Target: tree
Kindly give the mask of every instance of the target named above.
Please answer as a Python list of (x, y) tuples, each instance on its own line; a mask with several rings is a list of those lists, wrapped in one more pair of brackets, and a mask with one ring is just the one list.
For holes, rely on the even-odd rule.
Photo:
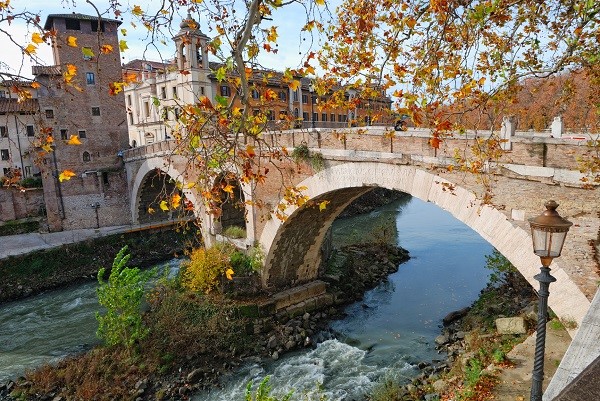
[[(147, 31), (146, 48), (158, 47), (176, 32), (175, 21), (189, 13), (206, 25), (212, 36), (208, 49), (220, 62), (213, 72), (220, 82), (227, 82), (235, 89), (230, 99), (217, 96), (214, 100), (199, 96), (194, 105), (183, 105), (179, 128), (175, 136), (178, 142), (177, 152), (188, 157), (209, 208), (218, 207), (219, 189), (214, 186), (215, 180), (226, 168), (233, 179), (254, 185), (263, 181), (268, 171), (280, 169), (281, 160), (288, 159), (287, 150), (262, 140), (271, 103), (277, 94), (266, 91), (258, 106), (252, 102), (251, 95), (258, 82), (274, 77), (260, 62), (262, 56), (277, 57), (278, 36), (282, 28), (275, 24), (278, 12), (293, 6), (302, 8), (305, 22), (300, 32), (314, 47), (305, 48), (300, 68), (283, 70), (277, 77), (282, 87), (296, 88), (304, 76), (314, 78), (315, 93), (328, 99), (321, 107), (352, 107), (378, 97), (384, 91), (392, 92), (397, 104), (394, 112), (410, 116), (415, 124), (430, 127), (432, 131), (431, 146), (439, 147), (444, 138), (469, 126), (467, 116), (477, 114), (493, 132), (487, 144), (476, 143), (482, 161), (499, 152), (498, 130), (504, 105), (523, 95), (532, 82), (541, 82), (558, 74), (584, 71), (588, 75), (592, 93), (598, 93), (600, 41), (600, 3), (590, 0), (477, 0), (423, 0), (410, 2), (343, 0), (333, 14), (324, 0), (272, 0), (230, 1), (166, 0), (157, 5), (124, 5), (112, 0), (101, 10), (98, 2), (87, 0), (95, 9), (99, 17), (132, 18), (140, 29)], [(34, 29), (30, 43), (17, 43), (26, 56), (35, 56), (36, 45), (54, 36), (39, 25), (40, 15), (16, 11), (9, 2), (0, 2), (0, 28), (19, 19), (28, 21)], [(591, 181), (600, 181), (597, 155), (582, 161), (582, 167), (592, 173)], [(109, 89), (117, 93), (134, 78), (125, 77)], [(298, 203), (298, 189), (286, 188), (289, 203)], [(573, 96), (564, 83), (562, 100)], [(530, 123), (536, 126), (547, 124), (546, 119)], [(73, 76), (68, 70), (64, 78), (67, 84)], [(597, 114), (600, 107), (595, 99), (593, 114)], [(0, 32), (16, 42), (6, 29)], [(120, 48), (126, 50), (127, 42), (123, 39)], [(598, 132), (597, 122), (589, 131)]]

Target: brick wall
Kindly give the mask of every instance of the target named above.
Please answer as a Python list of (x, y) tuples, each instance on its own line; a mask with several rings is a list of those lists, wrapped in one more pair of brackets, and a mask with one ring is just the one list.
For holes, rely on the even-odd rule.
[(12, 188), (0, 188), (0, 221), (4, 222), (14, 220), (30, 217), (40, 216), (43, 215), (44, 204), (43, 193), (41, 188), (26, 189), (22, 191)]

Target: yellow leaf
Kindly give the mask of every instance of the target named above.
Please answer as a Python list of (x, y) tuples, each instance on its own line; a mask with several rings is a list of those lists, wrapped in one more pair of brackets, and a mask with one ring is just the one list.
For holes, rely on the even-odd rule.
[(161, 201), (159, 205), (160, 209), (164, 211), (168, 211), (169, 209), (169, 208), (166, 201), (164, 200), (162, 201)]
[(37, 49), (37, 47), (33, 44), (30, 43), (24, 50), (25, 53), (29, 55), (31, 55), (35, 53)]
[(37, 82), (32, 82), (31, 85), (32, 88), (37, 89), (41, 87), (41, 85)]
[(290, 88), (294, 91), (295, 91), (299, 88), (300, 84), (300, 81), (298, 80), (293, 80), (289, 85)]
[(228, 268), (225, 273), (226, 273), (226, 276), (228, 280), (232, 280), (234, 272), (231, 268)]
[(62, 182), (66, 180), (69, 180), (76, 175), (73, 171), (69, 170), (63, 170), (59, 175), (59, 181)]
[(153, 214), (155, 213), (155, 209), (151, 208), (153, 207), (148, 207), (147, 211), (149, 214)]
[(234, 187), (232, 185), (228, 184), (223, 188), (224, 193), (225, 192), (229, 192), (227, 193), (233, 194), (233, 189)]
[(254, 147), (252, 145), (248, 144), (246, 150), (247, 153), (250, 158), (254, 157), (256, 155), (254, 149)]
[(278, 36), (277, 31), (277, 27), (273, 26), (272, 26), (268, 32), (267, 35), (267, 41), (272, 42), (276, 42)]
[(315, 0), (315, 4), (316, 4), (320, 6), (324, 6), (325, 4), (325, 0)]
[(71, 135), (69, 140), (67, 142), (68, 145), (80, 145), (82, 144), (80, 140), (79, 141), (79, 137), (75, 135)]
[(173, 195), (171, 201), (172, 207), (176, 209), (177, 208), (180, 206), (181, 199), (182, 199), (181, 195), (180, 195), (176, 193), (176, 194)]
[(327, 205), (330, 202), (328, 201), (323, 201), (319, 203), (319, 211), (322, 211), (326, 209)]
[(77, 47), (77, 38), (73, 36), (68, 36), (67, 41), (68, 46), (73, 47)]
[(119, 48), (122, 53), (124, 51), (129, 48), (128, 47), (126, 41), (124, 40), (120, 40), (119, 43)]
[(93, 58), (95, 55), (91, 48), (87, 47), (82, 47), (82, 54), (87, 58)]
[(195, 187), (196, 183), (194, 182), (190, 183), (188, 183), (184, 185), (185, 190), (186, 189), (190, 189), (194, 187)]
[(48, 153), (52, 152), (52, 148), (51, 148), (50, 144), (44, 144), (46, 145), (42, 145), (41, 148)]
[(100, 47), (101, 54), (107, 54), (112, 52), (113, 51), (113, 47), (112, 46), (108, 44), (105, 44)]
[(143, 11), (139, 5), (135, 5), (131, 12), (132, 12), (133, 15), (140, 16), (143, 14)]
[(32, 41), (37, 44), (41, 43), (45, 42), (44, 41), (40, 35), (39, 33), (35, 32), (32, 35)]

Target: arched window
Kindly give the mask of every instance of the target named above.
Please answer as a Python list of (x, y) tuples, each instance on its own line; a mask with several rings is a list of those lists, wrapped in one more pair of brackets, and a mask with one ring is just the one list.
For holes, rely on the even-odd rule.
[(133, 148), (137, 147), (137, 141), (135, 140), (133, 140), (131, 145)]
[(89, 152), (85, 151), (84, 150), (82, 157), (83, 162), (89, 162), (91, 160), (91, 156)]

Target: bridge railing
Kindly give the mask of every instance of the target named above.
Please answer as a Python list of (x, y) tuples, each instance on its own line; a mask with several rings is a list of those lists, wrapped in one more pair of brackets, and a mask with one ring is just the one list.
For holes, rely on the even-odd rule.
[[(274, 147), (285, 147), (289, 149), (302, 145), (315, 149), (323, 149), (385, 153), (399, 155), (414, 155), (437, 158), (444, 157), (452, 159), (457, 152), (464, 157), (473, 157), (471, 145), (475, 144), (476, 139), (490, 137), (491, 131), (473, 131), (447, 138), (435, 149), (431, 143), (431, 130), (422, 128), (410, 128), (406, 131), (395, 131), (389, 126), (371, 126), (369, 127), (346, 127), (342, 129), (325, 128), (268, 131), (261, 133), (261, 140)], [(590, 150), (585, 139), (592, 139), (584, 135), (559, 138), (552, 138), (547, 132), (518, 132), (504, 145), (505, 150), (500, 162), (543, 167), (551, 167), (574, 170), (579, 169), (577, 157), (585, 157)], [(124, 160), (142, 159), (170, 153), (176, 149), (176, 141), (168, 140), (130, 149), (124, 152)]]

